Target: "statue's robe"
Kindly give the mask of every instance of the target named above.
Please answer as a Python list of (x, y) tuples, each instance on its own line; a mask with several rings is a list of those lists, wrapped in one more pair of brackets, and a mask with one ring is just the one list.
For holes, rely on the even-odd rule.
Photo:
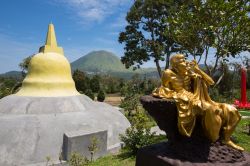
[(239, 122), (241, 117), (236, 108), (228, 104), (223, 103), (219, 103), (212, 101), (208, 93), (208, 86), (214, 83), (212, 79), (201, 70), (198, 74), (199, 76), (192, 77), (187, 75), (182, 77), (174, 72), (173, 70), (168, 69), (163, 72), (162, 81), (162, 85), (158, 88), (153, 91), (153, 96), (168, 99), (174, 99), (178, 110), (178, 129), (180, 134), (190, 137), (194, 128), (196, 121), (197, 116), (200, 116), (202, 120), (202, 125), (205, 133), (209, 139), (213, 142), (219, 138), (220, 130), (223, 129), (224, 135), (231, 135), (238, 122)]

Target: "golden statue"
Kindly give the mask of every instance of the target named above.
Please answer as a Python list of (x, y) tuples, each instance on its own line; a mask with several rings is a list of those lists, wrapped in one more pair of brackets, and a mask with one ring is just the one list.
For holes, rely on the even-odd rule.
[(233, 143), (230, 139), (230, 137), (241, 118), (239, 113), (236, 108), (231, 105), (223, 103), (219, 103), (212, 101), (208, 93), (208, 86), (213, 85), (214, 81), (204, 72), (200, 69), (195, 61), (190, 62), (186, 61), (184, 55), (178, 54), (173, 56), (170, 60), (171, 69), (167, 69), (163, 72), (162, 77), (162, 85), (158, 88), (153, 91), (153, 96), (168, 99), (174, 99), (178, 110), (178, 129), (180, 134), (186, 136), (190, 137), (196, 123), (196, 117), (198, 116), (202, 117), (202, 125), (206, 135), (210, 141), (215, 142), (219, 137), (221, 131), (222, 135), (223, 143), (224, 143), (236, 149), (241, 150), (245, 150), (243, 148)]

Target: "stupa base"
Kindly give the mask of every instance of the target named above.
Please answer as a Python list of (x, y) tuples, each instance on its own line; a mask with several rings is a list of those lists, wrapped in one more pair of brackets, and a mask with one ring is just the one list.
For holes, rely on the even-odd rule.
[[(0, 166), (27, 165), (35, 163), (41, 163), (46, 162), (46, 157), (50, 157), (51, 161), (57, 161), (60, 157), (62, 152), (72, 152), (76, 151), (78, 147), (85, 148), (84, 155), (86, 157), (91, 156), (88, 149), (89, 143), (86, 141), (91, 141), (91, 135), (96, 136), (100, 143), (97, 145), (99, 149), (95, 156), (99, 153), (101, 153), (101, 149), (104, 145), (108, 152), (116, 152), (119, 148), (120, 143), (119, 134), (124, 134), (126, 129), (130, 126), (129, 122), (121, 112), (116, 108), (105, 103), (95, 102), (85, 95), (81, 95), (66, 97), (28, 97), (12, 95), (0, 100), (0, 156)], [(63, 138), (64, 134), (70, 134), (71, 141), (68, 150), (63, 149), (64, 142)], [(96, 133), (100, 131), (107, 131), (105, 144)], [(83, 144), (84, 140), (88, 143)], [(79, 144), (83, 146), (75, 146)], [(78, 132), (73, 135), (72, 133)]]

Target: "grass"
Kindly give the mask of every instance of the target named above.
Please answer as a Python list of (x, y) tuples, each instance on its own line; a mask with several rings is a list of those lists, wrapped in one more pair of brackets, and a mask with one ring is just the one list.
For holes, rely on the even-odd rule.
[(246, 125), (250, 124), (250, 119), (242, 119), (236, 128), (236, 129), (233, 135), (236, 139), (237, 143), (238, 144), (243, 147), (246, 151), (250, 152), (250, 135), (248, 133), (248, 126)]
[(242, 116), (250, 116), (250, 110), (242, 109), (239, 110), (239, 111)]
[(130, 155), (128, 152), (122, 151), (120, 154), (116, 155), (110, 155), (100, 158), (94, 162), (91, 163), (87, 166), (134, 166), (135, 164), (135, 156)]
[(250, 111), (248, 112), (241, 112), (239, 113), (243, 116), (250, 116)]
[[(121, 154), (114, 155), (110, 155), (100, 158), (94, 162), (91, 163), (87, 166), (134, 166), (135, 164), (135, 159), (136, 157), (134, 156), (125, 149), (122, 149), (120, 153)], [(166, 136), (164, 135), (158, 135), (160, 136), (156, 136), (153, 138), (153, 142), (158, 143), (156, 142), (160, 142), (166, 140)]]

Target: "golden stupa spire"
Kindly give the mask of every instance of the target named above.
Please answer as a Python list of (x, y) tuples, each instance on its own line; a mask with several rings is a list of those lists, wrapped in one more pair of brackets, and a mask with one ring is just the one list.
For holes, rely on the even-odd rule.
[(66, 96), (70, 96), (79, 95), (75, 87), (75, 84), (72, 78), (71, 73), (71, 69), (70, 64), (66, 58), (63, 54), (63, 48), (57, 46), (56, 37), (53, 24), (49, 24), (49, 26), (45, 45), (39, 48), (39, 53), (33, 56), (29, 64), (28, 71), (27, 75), (23, 81), (22, 86), (16, 95), (21, 96), (51, 97)]
[(57, 44), (56, 36), (55, 33), (54, 26), (51, 22), (48, 27), (48, 30), (46, 39), (45, 46), (40, 47), (39, 52), (47, 53), (48, 52), (55, 52), (63, 55), (64, 53), (63, 54), (63, 49), (62, 47), (58, 47)]

